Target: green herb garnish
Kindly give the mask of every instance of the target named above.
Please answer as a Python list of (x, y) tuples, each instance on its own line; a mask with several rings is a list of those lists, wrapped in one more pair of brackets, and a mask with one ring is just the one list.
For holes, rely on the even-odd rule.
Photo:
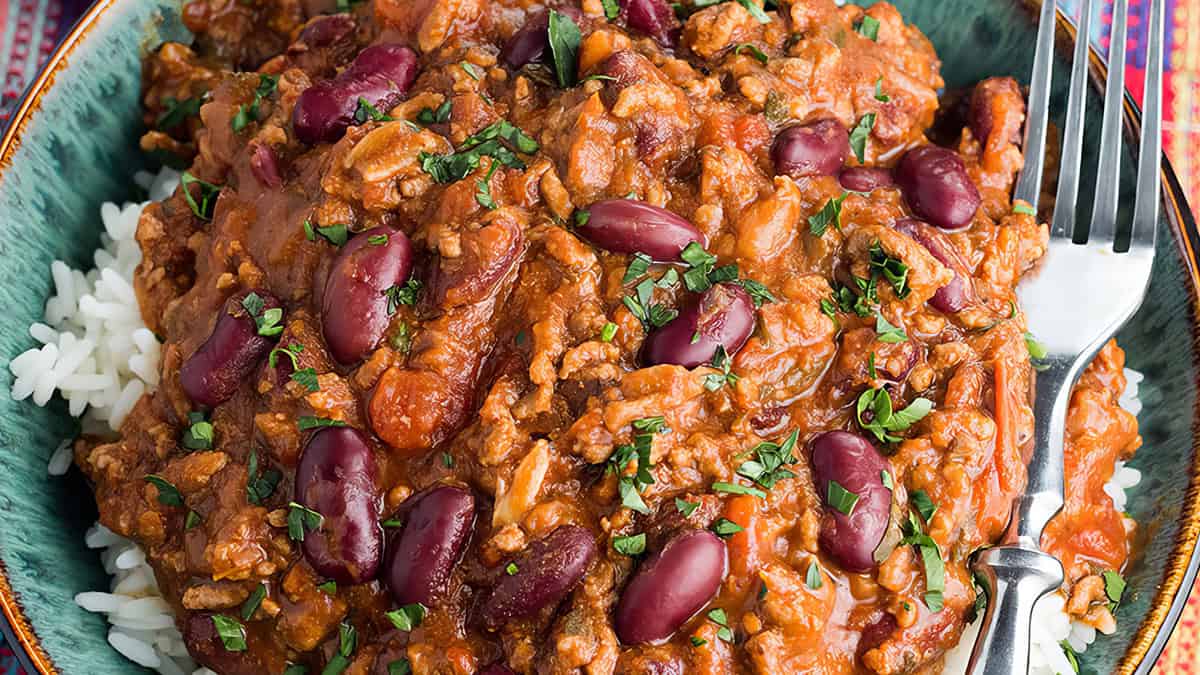
[(427, 611), (424, 605), (417, 603), (413, 603), (404, 605), (397, 610), (393, 610), (385, 613), (386, 618), (399, 630), (408, 632), (419, 626), (425, 616)]
[(162, 504), (169, 506), (184, 506), (184, 501), (182, 495), (176, 486), (157, 474), (151, 474), (144, 477), (144, 481), (153, 484), (157, 489), (157, 501)]
[(645, 533), (639, 533), (634, 535), (614, 537), (612, 544), (613, 549), (619, 553), (628, 556), (634, 556), (642, 554), (645, 550), (646, 542), (646, 537)]
[(572, 87), (577, 83), (578, 55), (581, 39), (580, 29), (570, 17), (551, 9), (548, 24), (548, 40), (553, 61), (555, 74), (560, 88), (566, 89)]
[(867, 139), (874, 127), (876, 120), (876, 113), (871, 112), (863, 115), (855, 127), (851, 130), (849, 139), (851, 148), (860, 164), (865, 162), (865, 146)]
[(224, 615), (216, 614), (211, 617), (216, 631), (225, 651), (236, 652), (246, 651), (247, 646), (244, 626), (236, 619)]
[(290, 502), (288, 506), (289, 510), (287, 520), (289, 538), (295, 541), (304, 541), (306, 533), (317, 530), (323, 522), (324, 518), (320, 513), (295, 502)]
[(768, 441), (758, 443), (750, 451), (754, 458), (744, 462), (737, 468), (737, 473), (768, 489), (772, 489), (777, 481), (795, 477), (794, 473), (782, 466), (798, 462), (793, 452), (798, 439), (798, 430), (791, 433), (781, 444)]
[(260, 583), (251, 593), (241, 606), (240, 613), (243, 620), (250, 621), (267, 595), (267, 589), (264, 583)]
[(840, 196), (829, 199), (823, 207), (815, 214), (807, 218), (812, 236), (822, 237), (831, 224), (837, 229), (841, 229), (840, 217), (842, 205), (849, 193), (843, 192)]

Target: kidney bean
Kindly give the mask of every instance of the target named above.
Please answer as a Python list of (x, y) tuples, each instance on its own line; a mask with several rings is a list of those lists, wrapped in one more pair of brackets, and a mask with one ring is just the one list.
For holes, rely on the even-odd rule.
[(889, 187), (895, 184), (891, 171), (887, 169), (871, 167), (847, 167), (841, 171), (838, 176), (840, 184), (844, 189), (857, 192), (868, 193), (880, 188)]
[(753, 331), (755, 324), (755, 307), (750, 297), (739, 285), (722, 283), (715, 285), (701, 295), (698, 300), (684, 307), (676, 318), (648, 335), (642, 346), (641, 359), (646, 365), (673, 364), (691, 368), (711, 362), (717, 346), (722, 346), (730, 358), (743, 347)]
[(986, 145), (999, 118), (1000, 125), (999, 134), (1006, 143), (1020, 143), (1021, 124), (1024, 111), (1024, 98), (1016, 81), (1007, 77), (987, 78), (977, 84), (971, 95), (968, 117), (973, 136), (981, 143)]
[(544, 538), (532, 543), (515, 562), (517, 570), (514, 575), (502, 575), (482, 608), (481, 617), (486, 627), (493, 630), (511, 620), (530, 617), (543, 608), (561, 601), (583, 577), (597, 554), (594, 535), (585, 528), (573, 525), (564, 525), (557, 528)]
[[(232, 675), (259, 675), (264, 672), (271, 672), (271, 662), (277, 660), (282, 666), (283, 658), (272, 645), (260, 640), (256, 640), (253, 633), (246, 633), (248, 649), (243, 651), (230, 651), (226, 649), (217, 632), (212, 613), (189, 613), (183, 621), (182, 630), (183, 639), (189, 653), (198, 663), (217, 672)], [(228, 611), (224, 616), (241, 621), (235, 608)]]
[(345, 70), (333, 79), (319, 82), (305, 90), (298, 98), (293, 113), (292, 122), (297, 137), (301, 142), (311, 145), (338, 140), (353, 121), (360, 97), (380, 110), (386, 110), (401, 100), (416, 77), (418, 62), (415, 52), (404, 46), (393, 44), (379, 44), (364, 49)]
[(672, 47), (677, 40), (679, 24), (671, 5), (665, 0), (622, 0), (622, 5), (621, 15), (629, 27), (648, 35), (664, 47)]
[(640, 252), (659, 262), (676, 262), (681, 260), (679, 254), (691, 241), (707, 246), (707, 239), (694, 225), (672, 212), (641, 201), (626, 199), (610, 199), (594, 203), (589, 209), (587, 222), (576, 227), (579, 234), (597, 246), (609, 251), (630, 254)]
[(474, 497), (468, 490), (444, 484), (409, 500), (414, 503), (408, 508), (403, 531), (393, 538), (389, 547), (386, 563), (386, 582), (396, 602), (402, 605), (416, 603), (432, 606), (437, 595), (443, 592), (454, 566), (458, 563), (472, 531), (475, 520)]
[(524, 24), (508, 41), (501, 50), (501, 57), (510, 68), (518, 69), (530, 63), (543, 60), (549, 46), (547, 33), (549, 17), (548, 12), (538, 12), (528, 16)]
[(666, 640), (681, 626), (705, 606), (716, 593), (727, 571), (726, 545), (720, 538), (707, 530), (692, 529), (681, 532), (670, 539), (661, 550), (644, 561), (622, 593), (614, 619), (616, 632), (622, 643), (629, 645), (660, 642)]
[(942, 229), (957, 230), (970, 224), (981, 202), (980, 194), (969, 176), (961, 159), (953, 151), (933, 145), (925, 145), (907, 152), (896, 167), (895, 176), (909, 206), (918, 217)]
[(412, 266), (412, 246), (403, 232), (382, 225), (356, 235), (344, 246), (335, 260), (324, 288), (322, 308), (322, 328), (330, 352), (339, 363), (350, 364), (360, 360), (376, 347), (390, 323), (388, 288), (407, 282)]
[(301, 32), (297, 41), (312, 47), (326, 47), (342, 40), (354, 32), (356, 25), (355, 20), (348, 14), (321, 15), (308, 22)]
[(954, 273), (954, 278), (947, 284), (938, 289), (930, 299), (929, 304), (940, 311), (947, 313), (957, 313), (973, 302), (974, 294), (967, 265), (951, 242), (939, 231), (915, 219), (900, 219), (893, 225), (896, 230), (912, 238), (928, 250), (933, 257), (946, 266)]
[[(538, 11), (528, 16), (525, 23), (508, 41), (501, 50), (500, 56), (510, 68), (517, 69), (536, 61), (546, 61), (549, 54), (548, 27), (550, 14), (546, 11)], [(555, 7), (556, 11), (569, 17), (578, 24), (582, 21), (582, 13), (573, 6)]]
[(376, 467), (372, 451), (362, 433), (350, 427), (328, 427), (314, 433), (305, 447), (296, 471), (294, 500), (298, 503), (321, 514), (324, 520), (317, 529), (306, 532), (302, 545), (305, 557), (319, 575), (343, 584), (358, 584), (375, 578), (382, 557), (383, 543), (382, 529), (379, 524), (379, 501), (375, 487)]
[(241, 382), (270, 351), (277, 338), (259, 334), (255, 319), (248, 314), (242, 302), (252, 291), (263, 300), (263, 311), (282, 307), (279, 300), (267, 291), (257, 289), (232, 296), (219, 316), (210, 336), (183, 364), (180, 370), (180, 380), (183, 390), (194, 403), (210, 408), (215, 407), (233, 396)]
[(262, 186), (269, 188), (277, 188), (281, 186), (283, 181), (279, 168), (277, 155), (271, 146), (255, 142), (250, 157), (250, 167), (252, 173)]
[(781, 131), (777, 136), (771, 148), (771, 157), (776, 174), (790, 176), (794, 178), (817, 175), (835, 175), (841, 169), (849, 154), (849, 136), (847, 130), (839, 121), (832, 119), (821, 119), (806, 124), (791, 126)]
[[(882, 539), (889, 522), (892, 496), (891, 491), (883, 485), (882, 471), (890, 471), (889, 463), (868, 440), (856, 434), (844, 431), (830, 431), (813, 439), (811, 458), (818, 492), (826, 507), (819, 535), (819, 543), (825, 552), (847, 570), (853, 572), (867, 572), (875, 566), (873, 554)], [(849, 515), (833, 507), (828, 501), (831, 480), (858, 497)]]

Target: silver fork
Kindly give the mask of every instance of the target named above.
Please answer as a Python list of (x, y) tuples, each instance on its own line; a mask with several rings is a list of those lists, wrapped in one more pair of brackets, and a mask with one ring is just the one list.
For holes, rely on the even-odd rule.
[[(1116, 249), (1128, 9), (1128, 0), (1115, 1), (1093, 217), (1089, 227), (1077, 228), (1075, 219), (1084, 124), (1092, 0), (1084, 0), (1073, 62), (1059, 182), (1048, 250), (1038, 271), (1022, 282), (1017, 291), (1030, 328), (1047, 350), (1046, 369), (1037, 375), (1034, 409), (1035, 435), (1026, 491), (1016, 500), (1003, 544), (976, 553), (971, 566), (989, 597), (968, 670), (971, 675), (1024, 675), (1028, 672), (1032, 610), (1037, 601), (1063, 584), (1063, 569), (1058, 560), (1039, 549), (1044, 526), (1062, 509), (1064, 494), (1064, 433), (1070, 389), (1088, 362), (1137, 310), (1144, 298), (1154, 257), (1160, 195), (1162, 58), (1165, 0), (1153, 0), (1147, 29), (1149, 39), (1137, 179), (1137, 192), (1128, 248)], [(1055, 26), (1055, 0), (1042, 0), (1024, 148), (1026, 163), (1013, 196), (1036, 206), (1040, 190), (1047, 124)]]

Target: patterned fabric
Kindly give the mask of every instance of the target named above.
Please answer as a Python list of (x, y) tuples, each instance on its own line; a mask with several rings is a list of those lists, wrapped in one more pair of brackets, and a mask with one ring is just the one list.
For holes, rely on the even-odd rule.
[[(1200, 0), (1167, 0), (1168, 47), (1166, 56), (1169, 73), (1165, 91), (1165, 118), (1164, 147), (1193, 206), (1200, 207), (1200, 154), (1194, 151), (1200, 144)], [(79, 14), (87, 7), (87, 0), (0, 0), (0, 129), (7, 122), (25, 87)], [(1175, 634), (1155, 669), (1156, 675), (1179, 675), (1200, 671), (1200, 639), (1196, 636), (1200, 622), (1200, 591), (1194, 591)], [(1131, 0), (1129, 49), (1139, 54), (1144, 53), (1145, 23), (1149, 0)], [(1140, 57), (1131, 59), (1127, 74), (1127, 86), (1137, 101), (1141, 101), (1145, 60)], [(0, 675), (23, 675), (11, 651), (0, 638)], [(1103, 52), (1107, 50), (1111, 23), (1111, 0), (1104, 0), (1099, 9), (1103, 27), (1098, 40)], [(1077, 12), (1078, 0), (1058, 0), (1072, 16)]]

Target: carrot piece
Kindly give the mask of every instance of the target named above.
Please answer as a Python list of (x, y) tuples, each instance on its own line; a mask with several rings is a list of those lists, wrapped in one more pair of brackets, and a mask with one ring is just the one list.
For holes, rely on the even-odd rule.
[(725, 518), (741, 526), (743, 530), (734, 534), (727, 539), (727, 546), (730, 564), (730, 581), (733, 587), (742, 592), (746, 591), (755, 579), (760, 563), (759, 557), (760, 537), (759, 499), (749, 495), (740, 495), (732, 498), (726, 503)]

